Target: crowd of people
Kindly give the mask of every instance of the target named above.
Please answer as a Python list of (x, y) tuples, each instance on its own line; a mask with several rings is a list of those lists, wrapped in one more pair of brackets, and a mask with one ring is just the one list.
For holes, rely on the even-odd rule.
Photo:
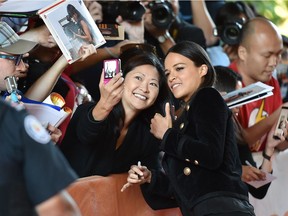
[[(202, 0), (183, 3), (177, 0), (157, 2), (147, 0), (136, 3), (144, 10), (143, 15), (134, 19), (131, 14), (116, 14), (114, 23), (123, 26), (125, 31), (125, 41), (109, 40), (96, 50), (92, 42), (94, 36), (79, 11), (70, 3), (67, 8), (67, 17), (81, 27), (81, 31), (72, 35), (83, 40), (81, 58), (72, 64), (68, 63), (48, 29), (37, 14), (26, 19), (2, 15), (0, 19), (0, 130), (1, 137), (0, 154), (0, 201), (0, 215), (82, 215), (66, 189), (78, 178), (96, 175), (106, 176), (119, 173), (128, 173), (127, 181), (121, 192), (134, 185), (140, 185), (144, 198), (153, 209), (179, 207), (183, 216), (226, 215), (263, 215), (262, 208), (275, 192), (286, 185), (277, 186), (276, 179), (258, 188), (251, 186), (250, 181), (265, 181), (268, 174), (276, 175), (277, 179), (287, 179), (286, 174), (279, 172), (278, 167), (287, 160), (288, 139), (287, 134), (288, 119), (284, 120), (283, 132), (276, 139), (274, 133), (282, 106), (286, 105), (277, 75), (278, 65), (287, 63), (284, 58), (288, 50), (287, 37), (280, 34), (279, 28), (270, 20), (256, 13), (251, 6), (243, 2), (227, 2), (219, 0), (211, 4)], [(42, 124), (25, 110), (25, 102), (40, 103), (53, 92), (60, 94), (73, 112), (59, 127)], [(273, 87), (273, 95), (232, 109), (228, 107), (222, 95), (257, 82), (261, 82)], [(98, 1), (83, 0), (94, 21), (98, 23), (106, 23), (107, 4)], [(104, 81), (103, 60), (120, 59), (122, 70), (108, 81)], [(16, 102), (7, 90), (6, 77), (15, 77), (18, 96)], [(278, 202), (279, 209), (272, 208), (270, 214), (285, 215), (285, 200)], [(158, 9), (162, 9), (162, 18), (156, 15)], [(163, 17), (163, 9), (167, 15)]]

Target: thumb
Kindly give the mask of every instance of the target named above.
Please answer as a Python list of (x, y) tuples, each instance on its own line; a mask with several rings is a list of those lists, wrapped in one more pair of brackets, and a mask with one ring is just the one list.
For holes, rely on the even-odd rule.
[(104, 69), (102, 69), (102, 71), (99, 83), (99, 87), (101, 87), (104, 83)]
[(166, 117), (165, 118), (170, 121), (171, 121), (170, 105), (168, 102), (165, 104), (165, 111)]

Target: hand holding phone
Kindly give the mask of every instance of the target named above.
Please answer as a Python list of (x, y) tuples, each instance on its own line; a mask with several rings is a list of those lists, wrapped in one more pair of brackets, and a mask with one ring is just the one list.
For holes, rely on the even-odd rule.
[(277, 139), (281, 139), (279, 138), (284, 135), (283, 129), (286, 128), (286, 124), (288, 119), (288, 107), (282, 106), (281, 111), (277, 124), (273, 137), (273, 138)]
[(117, 74), (121, 71), (121, 60), (119, 59), (108, 59), (103, 61), (104, 77), (104, 84), (106, 84)]

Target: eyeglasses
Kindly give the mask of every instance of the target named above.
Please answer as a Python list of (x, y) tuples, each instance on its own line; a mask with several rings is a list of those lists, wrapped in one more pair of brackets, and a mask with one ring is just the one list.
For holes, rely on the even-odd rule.
[(15, 65), (18, 66), (20, 63), (23, 57), (23, 55), (18, 55), (16, 56), (4, 54), (0, 54), (0, 58), (5, 59), (7, 59), (15, 61)]

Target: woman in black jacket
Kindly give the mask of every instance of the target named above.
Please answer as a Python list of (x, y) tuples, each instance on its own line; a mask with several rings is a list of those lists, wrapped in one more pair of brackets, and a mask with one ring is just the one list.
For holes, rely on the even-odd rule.
[(184, 216), (222, 215), (255, 215), (253, 207), (248, 200), (248, 188), (241, 180), (241, 164), (239, 158), (233, 125), (232, 114), (222, 97), (216, 89), (212, 88), (215, 78), (215, 72), (205, 51), (198, 45), (192, 42), (181, 42), (171, 48), (165, 58), (165, 69), (168, 85), (174, 96), (182, 101), (182, 111), (177, 117), (176, 123), (172, 123), (169, 106), (167, 103), (164, 111), (166, 111), (165, 117), (157, 113), (151, 121), (151, 131), (161, 142), (160, 148), (165, 152), (162, 163), (165, 172), (155, 171), (150, 172), (145, 166), (132, 166), (129, 172), (128, 185), (135, 183), (150, 183), (144, 185), (152, 192), (170, 197), (176, 200)]
[(150, 132), (149, 124), (151, 119), (156, 112), (161, 112), (168, 95), (168, 90), (164, 73), (163, 66), (157, 57), (153, 54), (149, 52), (138, 52), (122, 61), (122, 73), (119, 73), (106, 84), (104, 84), (104, 80), (103, 73), (99, 85), (101, 97), (98, 102), (84, 104), (78, 107), (71, 120), (64, 138), (60, 146), (60, 148), (77, 174), (81, 177), (93, 175), (99, 175), (106, 176), (111, 174), (127, 172), (131, 165), (141, 161), (151, 168), (156, 168), (158, 165), (159, 141)]

